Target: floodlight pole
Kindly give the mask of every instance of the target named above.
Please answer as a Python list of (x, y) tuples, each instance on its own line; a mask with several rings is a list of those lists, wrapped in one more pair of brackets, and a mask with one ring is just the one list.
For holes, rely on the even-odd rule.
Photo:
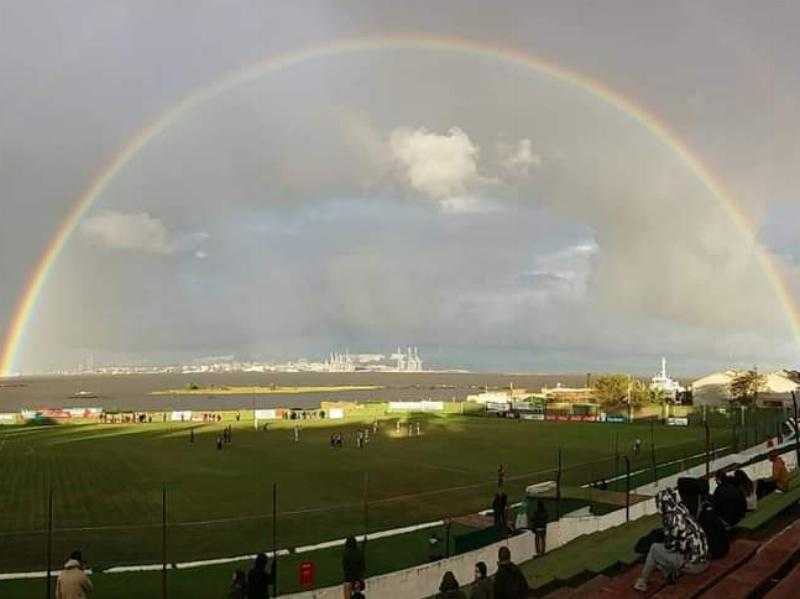
[(164, 484), (162, 488), (162, 575), (161, 579), (162, 595), (162, 599), (167, 599), (167, 495), (166, 484)]
[(47, 568), (46, 591), (46, 598), (50, 599), (51, 595), (52, 544), (53, 516), (53, 491), (52, 486), (49, 488), (48, 499), (48, 525), (47, 548)]

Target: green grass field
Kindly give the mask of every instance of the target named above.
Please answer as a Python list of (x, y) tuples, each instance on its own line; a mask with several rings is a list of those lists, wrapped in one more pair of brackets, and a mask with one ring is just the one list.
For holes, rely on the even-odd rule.
[[(422, 422), (422, 436), (396, 435), (396, 416), (386, 415), (377, 437), (362, 451), (354, 446), (353, 434), (363, 423), (353, 419), (334, 425), (328, 421), (304, 421), (299, 443), (290, 441), (292, 422), (273, 423), (267, 431), (254, 430), (251, 422), (234, 423), (233, 444), (217, 452), (214, 441), (226, 423), (196, 427), (194, 444), (189, 442), (188, 424), (104, 425), (95, 424), (0, 428), (0, 467), (4, 473), (0, 502), (0, 572), (45, 569), (46, 559), (47, 495), (52, 485), (54, 495), (54, 562), (58, 564), (71, 549), (80, 547), (96, 570), (116, 565), (158, 563), (161, 558), (162, 485), (167, 488), (168, 560), (174, 562), (254, 553), (272, 546), (272, 484), (278, 484), (277, 546), (291, 548), (361, 533), (473, 513), (489, 506), (495, 489), (497, 464), (506, 464), (508, 493), (512, 500), (519, 499), (528, 483), (555, 479), (556, 448), (562, 447), (565, 485), (576, 485), (621, 471), (612, 456), (615, 436), (621, 453), (629, 450), (635, 437), (645, 441), (641, 457), (632, 457), (633, 469), (649, 466), (650, 426), (517, 421), (471, 416), (411, 417)], [(703, 428), (655, 427), (653, 431), (659, 462), (695, 453), (703, 448)], [(424, 532), (375, 544), (412, 543), (418, 551), (385, 549), (386, 558), (369, 560), (371, 574), (424, 562)], [(339, 549), (320, 557), (320, 579), (337, 580)], [(332, 431), (345, 433), (345, 448), (328, 447)], [(729, 441), (729, 429), (712, 429), (714, 442), (719, 446)], [(368, 506), (365, 519), (364, 494), (366, 483)], [(106, 575), (107, 579), (121, 580), (124, 575)], [(294, 572), (284, 584), (292, 586)], [(213, 568), (231, 571), (233, 566)]]

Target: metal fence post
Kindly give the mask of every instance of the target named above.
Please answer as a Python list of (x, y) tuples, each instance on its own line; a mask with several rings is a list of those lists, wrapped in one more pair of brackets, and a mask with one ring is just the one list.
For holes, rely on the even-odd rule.
[(51, 592), (52, 560), (52, 543), (53, 521), (53, 491), (52, 486), (50, 486), (48, 496), (48, 524), (47, 547), (47, 567), (46, 590), (46, 598), (50, 599), (52, 595)]
[(167, 599), (167, 497), (166, 484), (164, 484), (162, 488), (162, 575), (161, 579), (162, 595), (163, 599)]
[(274, 596), (278, 597), (278, 566), (277, 543), (277, 483), (273, 483), (272, 496), (272, 508), (273, 516), (272, 537), (273, 559), (273, 573), (274, 579), (273, 592)]
[(364, 471), (363, 490), (363, 504), (364, 526), (364, 540), (362, 546), (362, 553), (364, 561), (365, 573), (365, 579), (366, 577), (366, 548), (369, 525), (368, 498), (368, 472)]
[(707, 479), (710, 475), (710, 453), (709, 455), (710, 447), (710, 431), (707, 421), (704, 425), (705, 431), (705, 440), (706, 474)]
[(561, 493), (562, 471), (562, 451), (560, 446), (557, 451), (557, 474), (556, 481), (557, 485), (556, 490), (556, 506), (557, 520), (560, 519), (561, 511)]
[(630, 522), (630, 461), (628, 455), (624, 456), (626, 471), (626, 485), (625, 500), (626, 518), (626, 522)]

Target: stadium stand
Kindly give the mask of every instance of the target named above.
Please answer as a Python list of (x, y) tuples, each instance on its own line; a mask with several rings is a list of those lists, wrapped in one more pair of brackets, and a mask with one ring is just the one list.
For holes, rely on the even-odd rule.
[[(617, 564), (624, 570), (615, 576), (600, 574), (590, 578), (578, 586), (564, 586), (545, 595), (548, 599), (562, 599), (579, 598), (596, 599), (653, 597), (659, 599), (746, 599), (752, 597), (765, 597), (769, 599), (782, 599), (798, 596), (800, 581), (800, 519), (796, 521), (762, 543), (741, 538), (735, 540), (728, 555), (723, 559), (712, 562), (708, 569), (700, 575), (681, 577), (675, 585), (667, 585), (662, 575), (657, 571), (652, 578), (646, 593), (633, 590), (633, 584), (641, 573), (642, 563), (627, 566), (621, 559)], [(631, 536), (623, 530), (616, 533), (629, 540)], [(609, 558), (624, 557), (617, 553)]]

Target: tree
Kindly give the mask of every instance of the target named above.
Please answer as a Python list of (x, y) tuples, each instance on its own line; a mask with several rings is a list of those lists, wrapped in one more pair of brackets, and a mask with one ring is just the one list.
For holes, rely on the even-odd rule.
[(664, 390), (657, 387), (648, 389), (648, 398), (650, 402), (654, 404), (663, 406), (668, 401), (668, 397)]
[(758, 393), (766, 389), (767, 377), (754, 369), (749, 370), (737, 373), (729, 384), (729, 390), (733, 401), (737, 402), (742, 405), (752, 405)]
[(641, 405), (649, 400), (649, 389), (640, 381), (624, 374), (612, 374), (598, 377), (595, 382), (594, 393), (598, 403), (605, 407), (621, 407), (629, 405), (636, 407)]

